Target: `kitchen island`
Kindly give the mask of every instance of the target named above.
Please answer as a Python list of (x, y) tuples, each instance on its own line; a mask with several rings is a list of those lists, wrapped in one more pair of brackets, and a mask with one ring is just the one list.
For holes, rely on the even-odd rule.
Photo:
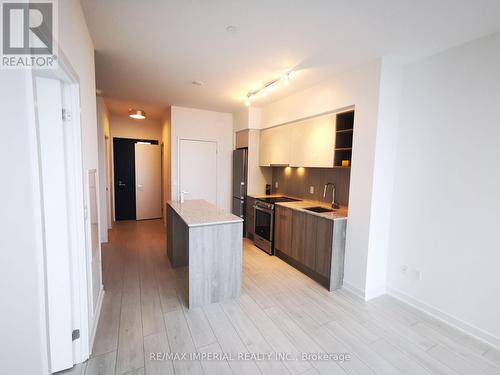
[(173, 267), (188, 267), (188, 299), (190, 308), (222, 301), (226, 299), (239, 297), (241, 289), (242, 259), (242, 242), (243, 220), (238, 217), (203, 200), (186, 200), (185, 202), (171, 201), (167, 202), (167, 255)]

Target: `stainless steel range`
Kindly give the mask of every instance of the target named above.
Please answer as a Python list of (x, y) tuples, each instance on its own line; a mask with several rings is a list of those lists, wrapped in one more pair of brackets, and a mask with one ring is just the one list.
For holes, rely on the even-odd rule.
[(287, 202), (300, 201), (300, 200), (283, 196), (275, 197), (257, 198), (254, 203), (255, 217), (255, 223), (254, 244), (272, 256), (274, 253), (274, 204), (280, 202)]

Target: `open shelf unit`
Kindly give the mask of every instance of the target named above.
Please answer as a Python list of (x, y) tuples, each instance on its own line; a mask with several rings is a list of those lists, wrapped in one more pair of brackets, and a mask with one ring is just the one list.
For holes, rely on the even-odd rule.
[(336, 125), (335, 154), (334, 167), (342, 167), (342, 160), (349, 160), (349, 166), (351, 165), (352, 155), (353, 132), (354, 118), (354, 110), (346, 112), (340, 113), (336, 115)]

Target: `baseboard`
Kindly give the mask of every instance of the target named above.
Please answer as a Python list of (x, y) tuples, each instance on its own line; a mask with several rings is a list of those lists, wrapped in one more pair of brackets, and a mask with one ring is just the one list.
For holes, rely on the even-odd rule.
[(500, 337), (495, 336), (479, 328), (469, 324), (453, 316), (416, 299), (411, 296), (392, 287), (387, 287), (387, 294), (411, 306), (416, 309), (429, 315), (436, 319), (441, 321), (446, 324), (465, 333), (498, 349), (500, 349)]
[(365, 293), (364, 291), (345, 281), (345, 279), (344, 278), (342, 289), (354, 296), (363, 300), (365, 300)]
[(97, 302), (97, 305), (95, 318), (93, 323), (94, 323), (91, 331), (90, 342), (89, 352), (91, 355), (96, 334), (97, 328), (99, 321), (101, 312), (102, 304), (105, 292), (102, 285), (100, 290), (99, 295)]
[(385, 294), (387, 293), (387, 287), (384, 285), (374, 288), (369, 289), (371, 290), (366, 290), (364, 294), (365, 296), (365, 301), (368, 301), (375, 298)]

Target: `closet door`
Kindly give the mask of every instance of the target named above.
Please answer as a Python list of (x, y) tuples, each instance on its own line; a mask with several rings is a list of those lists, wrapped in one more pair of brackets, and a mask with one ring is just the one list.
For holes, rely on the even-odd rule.
[(65, 147), (63, 121), (61, 116), (62, 106), (61, 86), (60, 81), (47, 78), (36, 78), (36, 85), (38, 118), (39, 122), (40, 156), (42, 175), (42, 186), (47, 279), (47, 289), (49, 328), (49, 337), (52, 373), (73, 367), (72, 330), (72, 321), (70, 263), (70, 246), (68, 221), (67, 182), (65, 166)]

